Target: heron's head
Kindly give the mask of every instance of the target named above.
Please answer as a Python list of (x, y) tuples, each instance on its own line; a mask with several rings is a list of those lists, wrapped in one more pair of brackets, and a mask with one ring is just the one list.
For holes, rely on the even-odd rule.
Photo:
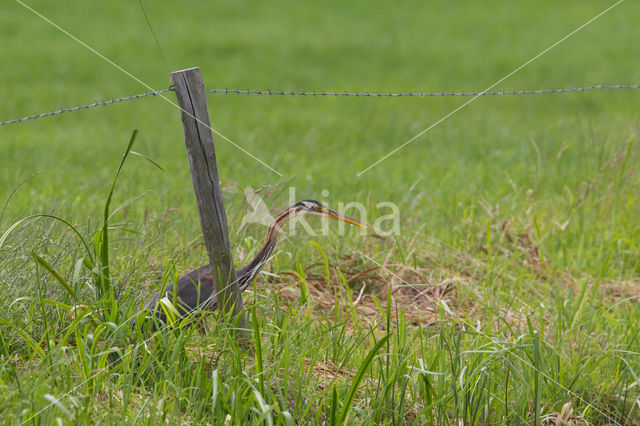
[(297, 203), (292, 207), (293, 211), (293, 215), (310, 214), (328, 217), (335, 220), (341, 221), (361, 227), (367, 227), (366, 224), (355, 219), (330, 209), (324, 206), (317, 201), (313, 200), (305, 200)]

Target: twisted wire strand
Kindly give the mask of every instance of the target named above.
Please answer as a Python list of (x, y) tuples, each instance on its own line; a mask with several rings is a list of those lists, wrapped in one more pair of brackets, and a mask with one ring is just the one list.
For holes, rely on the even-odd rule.
[(108, 105), (116, 103), (130, 100), (143, 98), (149, 96), (155, 96), (172, 90), (174, 89), (166, 89), (158, 91), (151, 91), (139, 94), (137, 94), (125, 97), (116, 98), (105, 101), (98, 101), (91, 104), (83, 105), (67, 108), (62, 108), (58, 110), (28, 116), (11, 120), (4, 121), (0, 121), (0, 126), (17, 123), (25, 121), (57, 115), (64, 113), (87, 109), (95, 107)]
[(323, 91), (319, 92), (299, 91), (248, 90), (226, 89), (212, 89), (204, 90), (208, 93), (221, 94), (269, 95), (312, 96), (373, 97), (423, 97), (464, 96), (468, 97), (475, 96), (494, 96), (517, 95), (530, 95), (552, 93), (559, 93), (580, 92), (603, 89), (635, 89), (640, 88), (640, 84), (632, 85), (596, 85), (584, 87), (557, 89), (524, 90), (502, 91), (472, 92), (437, 92), (427, 93), (417, 92), (395, 93), (370, 93), (348, 92), (331, 92)]
[[(534, 95), (541, 94), (582, 92), (596, 90), (635, 89), (640, 88), (640, 83), (630, 85), (598, 85), (561, 89), (522, 90), (504, 91), (470, 92), (438, 92), (424, 93), (420, 92), (390, 93), (337, 92), (319, 91), (284, 91), (262, 90), (216, 89), (205, 90), (206, 93), (221, 94), (287, 96), (364, 97), (383, 97), (387, 98), (398, 97), (432, 97), (463, 96), (467, 97), (476, 96)], [(91, 108), (101, 106), (158, 95), (175, 90), (171, 88), (162, 90), (146, 92), (139, 94), (102, 101), (98, 101), (90, 104), (76, 106), (4, 121), (0, 121), (0, 126), (12, 124)]]

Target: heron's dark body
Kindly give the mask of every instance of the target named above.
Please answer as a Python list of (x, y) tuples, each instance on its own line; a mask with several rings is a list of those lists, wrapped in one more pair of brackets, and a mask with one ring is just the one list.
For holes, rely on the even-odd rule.
[[(217, 297), (210, 264), (199, 268), (179, 278), (175, 290), (173, 284), (168, 285), (163, 293), (156, 293), (143, 308), (152, 310), (156, 324), (152, 327), (152, 331), (156, 329), (157, 322), (166, 323), (167, 317), (164, 309), (160, 307), (158, 302), (165, 297), (171, 302), (181, 316), (186, 316), (197, 310), (204, 311), (213, 311), (217, 309)], [(244, 267), (236, 272), (236, 279), (240, 292), (244, 291), (257, 275), (264, 264), (268, 259), (275, 247), (279, 228), (282, 223), (288, 219), (291, 209), (289, 209), (279, 215), (267, 231), (267, 236), (262, 247), (255, 257)], [(135, 319), (131, 321), (131, 326), (135, 328)]]
[[(191, 312), (203, 302), (211, 298), (213, 293), (213, 284), (210, 265), (206, 265), (179, 278), (177, 284), (177, 290), (174, 297), (174, 287), (172, 283), (168, 286), (162, 296), (158, 292), (144, 307), (150, 309), (155, 308), (160, 299), (165, 297), (174, 304), (181, 316), (187, 315)], [(167, 318), (163, 309), (157, 307), (155, 317), (161, 322), (166, 323)]]
[[(157, 305), (159, 300), (166, 297), (175, 307), (181, 316), (185, 316), (197, 309), (204, 311), (214, 311), (217, 307), (217, 296), (214, 291), (215, 287), (211, 271), (211, 265), (206, 265), (187, 274), (182, 276), (178, 279), (175, 293), (173, 284), (168, 285), (164, 292), (155, 294), (144, 307), (147, 309), (155, 309), (155, 318), (163, 323), (167, 322), (165, 311)], [(248, 279), (244, 282), (238, 279), (246, 272), (246, 267), (241, 270), (236, 272), (236, 279), (239, 284), (241, 293), (253, 279)]]
[[(159, 306), (159, 300), (166, 298), (171, 302), (181, 316), (186, 316), (196, 311), (206, 312), (217, 309), (217, 295), (210, 265), (206, 265), (179, 278), (174, 289), (173, 283), (169, 285), (164, 292), (154, 295), (144, 308), (152, 310), (154, 319), (158, 322), (167, 323), (167, 318), (164, 309)], [(279, 229), (287, 220), (297, 214), (305, 213), (329, 215), (335, 219), (362, 226), (360, 222), (326, 208), (316, 201), (306, 200), (295, 204), (280, 214), (269, 228), (263, 245), (254, 258), (240, 270), (236, 271), (235, 280), (238, 284), (241, 293), (245, 290), (257, 275), (262, 267), (268, 260), (275, 247)], [(131, 327), (135, 327), (135, 318), (131, 323)], [(154, 323), (153, 330), (157, 327)]]

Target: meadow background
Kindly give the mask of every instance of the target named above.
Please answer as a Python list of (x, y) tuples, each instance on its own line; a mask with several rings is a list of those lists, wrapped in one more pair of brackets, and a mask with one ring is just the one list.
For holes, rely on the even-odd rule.
[[(255, 351), (238, 349), (226, 325), (218, 320), (204, 337), (187, 328), (146, 337), (117, 328), (169, 279), (206, 262), (177, 109), (157, 96), (0, 127), (0, 236), (29, 214), (54, 214), (72, 223), (89, 242), (102, 225), (102, 213), (114, 174), (134, 128), (140, 129), (133, 149), (161, 164), (162, 170), (136, 156), (128, 158), (115, 189), (112, 209), (131, 200), (113, 216), (110, 247), (114, 297), (108, 304), (97, 296), (92, 273), (79, 262), (86, 255), (76, 235), (58, 221), (45, 218), (24, 221), (7, 234), (0, 248), (0, 413), (10, 423), (69, 422), (336, 423), (344, 415), (349, 423), (533, 423), (554, 421), (633, 424), (640, 421), (638, 306), (640, 251), (638, 143), (640, 90), (604, 90), (579, 93), (480, 98), (360, 177), (355, 175), (469, 98), (356, 98), (208, 95), (211, 126), (283, 174), (278, 176), (220, 138), (214, 138), (236, 262), (241, 264), (259, 247), (265, 229), (257, 225), (239, 228), (247, 206), (242, 193), (247, 188), (258, 190), (274, 213), (288, 206), (288, 187), (295, 187), (298, 199), (365, 203), (370, 222), (382, 213), (375, 205), (384, 200), (399, 205), (402, 231), (396, 238), (337, 234), (283, 238), (271, 264), (245, 297)], [(481, 91), (614, 3), (601, 1), (323, 2), (143, 2), (164, 57), (160, 53), (139, 2), (31, 2), (27, 4), (155, 89), (167, 89), (172, 71), (199, 65), (207, 88), (374, 92)], [(2, 120), (143, 92), (145, 88), (16, 2), (0, 4)], [(496, 91), (639, 83), (640, 3), (626, 1), (498, 86)], [(56, 279), (34, 261), (33, 253), (41, 256), (74, 288), (88, 316), (68, 316), (73, 300)]]

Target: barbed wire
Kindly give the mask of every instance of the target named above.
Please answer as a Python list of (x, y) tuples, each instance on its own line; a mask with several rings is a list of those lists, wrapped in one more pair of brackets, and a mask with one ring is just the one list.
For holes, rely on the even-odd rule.
[(158, 91), (151, 91), (139, 94), (117, 98), (105, 101), (98, 101), (91, 104), (83, 105), (67, 108), (61, 108), (61, 109), (49, 112), (37, 114), (20, 118), (0, 122), (0, 126), (17, 123), (30, 120), (76, 111), (95, 107), (108, 105), (116, 103), (130, 100), (143, 98), (149, 96), (154, 96), (174, 90), (170, 88)]
[[(205, 93), (218, 94), (289, 96), (302, 96), (351, 97), (434, 97), (463, 96), (467, 97), (484, 96), (530, 95), (579, 92), (598, 90), (635, 89), (640, 88), (640, 83), (630, 85), (595, 85), (583, 87), (560, 89), (522, 90), (504, 91), (470, 92), (434, 92), (428, 93), (418, 92), (378, 93), (348, 92), (284, 91), (262, 90), (216, 89), (206, 89)], [(133, 100), (151, 96), (155, 96), (175, 90), (172, 88), (162, 90), (146, 92), (139, 94), (102, 101), (98, 101), (90, 104), (71, 107), (5, 121), (0, 121), (0, 126), (22, 122), (100, 106), (104, 106), (125, 101)]]
[(212, 89), (204, 90), (208, 93), (221, 94), (271, 95), (310, 96), (332, 96), (355, 97), (413, 97), (464, 96), (468, 97), (475, 96), (494, 96), (517, 95), (528, 95), (552, 93), (557, 93), (580, 92), (603, 89), (635, 89), (640, 88), (640, 83), (633, 85), (596, 85), (584, 87), (561, 89), (523, 90), (505, 91), (469, 92), (440, 92), (424, 93), (418, 92), (396, 93), (369, 93), (347, 92), (328, 92), (324, 91), (320, 92), (295, 91), (249, 90), (225, 89)]

